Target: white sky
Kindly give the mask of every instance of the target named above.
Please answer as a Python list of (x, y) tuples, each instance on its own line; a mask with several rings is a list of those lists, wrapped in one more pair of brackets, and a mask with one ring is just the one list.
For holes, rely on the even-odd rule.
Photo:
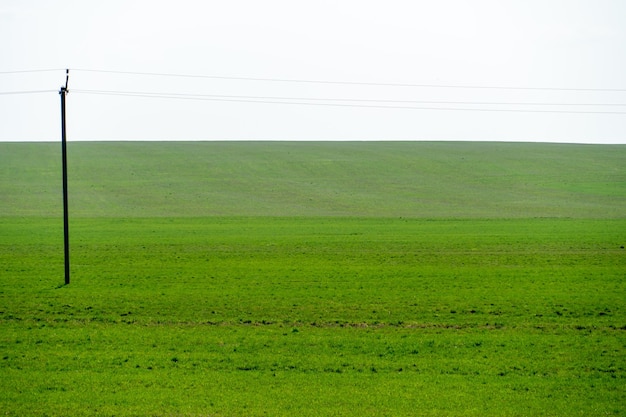
[[(60, 103), (58, 90), (64, 83), (64, 71), (7, 73), (11, 71), (70, 68), (68, 111), (68, 140), (486, 140), (603, 143), (626, 143), (626, 114), (591, 114), (583, 112), (626, 112), (626, 93), (626, 0), (246, 0), (172, 1), (150, 0), (0, 0), (0, 73), (0, 141), (60, 140)], [(584, 113), (528, 113), (272, 104), (147, 98), (88, 94), (79, 90), (90, 90), (236, 96), (379, 100), (351, 102), (362, 106), (435, 107), (578, 111)], [(589, 91), (431, 87), (306, 83), (136, 75), (86, 71), (79, 69), (299, 80), (318, 80), (389, 84), (608, 89), (613, 91)], [(381, 100), (414, 101), (548, 103), (560, 106), (392, 103)], [(2, 94), (9, 91), (51, 90), (41, 94)], [(318, 103), (349, 104), (345, 102), (314, 101)]]

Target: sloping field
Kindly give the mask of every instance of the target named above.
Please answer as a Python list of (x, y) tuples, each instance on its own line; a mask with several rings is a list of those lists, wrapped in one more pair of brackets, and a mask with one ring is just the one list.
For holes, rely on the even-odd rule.
[[(127, 143), (69, 143), (70, 210), (76, 217), (225, 216), (342, 216), (448, 218), (571, 217), (613, 218), (626, 216), (626, 146), (493, 143), (366, 142), (279, 142)], [(60, 215), (60, 145), (56, 144), (0, 143), (0, 216)]]
[(69, 143), (72, 283), (64, 287), (60, 144), (0, 143), (0, 414), (14, 416), (424, 416), (626, 415), (626, 146), (403, 142), (357, 143), (180, 142), (174, 143)]

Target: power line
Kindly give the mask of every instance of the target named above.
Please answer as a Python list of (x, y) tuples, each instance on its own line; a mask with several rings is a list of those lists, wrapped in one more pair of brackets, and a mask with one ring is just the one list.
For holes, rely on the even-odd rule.
[(49, 72), (61, 71), (65, 71), (64, 67), (63, 69), (58, 68), (56, 69), (33, 69), (25, 70), (5, 71), (0, 71), (0, 74), (11, 74), (28, 73)]
[(72, 69), (72, 71), (76, 71), (125, 75), (148, 76), (190, 78), (196, 78), (251, 81), (276, 82), (293, 83), (307, 83), (324, 84), (347, 85), (375, 86), (398, 87), (440, 88), (475, 89), (514, 90), (560, 91), (575, 91), (618, 92), (626, 92), (626, 89), (614, 88), (571, 88), (549, 87), (516, 87), (494, 86), (460, 85), (431, 84), (391, 83), (362, 82), (319, 80), (295, 79), (271, 78), (225, 76), (167, 73), (145, 72), (122, 71), (89, 69)]
[(540, 113), (586, 114), (615, 114), (624, 115), (626, 112), (612, 111), (587, 111), (565, 110), (542, 110), (520, 109), (496, 109), (474, 108), (431, 107), (403, 106), (375, 105), (346, 104), (334, 103), (307, 102), (297, 101), (276, 101), (257, 99), (233, 98), (222, 98), (198, 95), (186, 95), (151, 93), (112, 91), (84, 90), (71, 90), (76, 93), (136, 97), (166, 99), (211, 101), (222, 102), (254, 103), (263, 104), (302, 105), (340, 107), (365, 108), (396, 109), (426, 110), (467, 111), (494, 112)]
[(121, 95), (162, 98), (200, 99), (207, 98), (251, 99), (256, 100), (286, 100), (342, 102), (392, 103), (433, 104), (478, 105), (498, 105), (521, 106), (626, 106), (626, 103), (557, 103), (535, 102), (493, 102), (459, 101), (419, 100), (401, 100), (379, 99), (334, 98), (302, 97), (266, 96), (230, 95), (206, 94), (177, 93), (159, 92), (144, 92), (109, 90), (87, 90), (80, 89), (71, 91), (76, 92), (90, 94)]
[(28, 91), (10, 91), (0, 92), (0, 95), (14, 95), (29, 94), (50, 93), (54, 92), (55, 93), (58, 91), (54, 90), (30, 90)]
[[(254, 77), (228, 76), (193, 74), (170, 73), (148, 72), (105, 70), (81, 68), (76, 68), (71, 71), (126, 75), (145, 76), (169, 77), (232, 80), (295, 83), (334, 84), (341, 85), (379, 86), (394, 87), (442, 88), (470, 89), (513, 90), (558, 91), (616, 92), (626, 92), (626, 88), (586, 88), (578, 87), (574, 88), (564, 87), (519, 87), (497, 86), (471, 85), (459, 84), (397, 83), (364, 82), (352, 81), (321, 80), (301, 79), (272, 78)], [(47, 69), (32, 69), (8, 71), (0, 71), (0, 75), (64, 71), (67, 70), (64, 68), (51, 68)]]

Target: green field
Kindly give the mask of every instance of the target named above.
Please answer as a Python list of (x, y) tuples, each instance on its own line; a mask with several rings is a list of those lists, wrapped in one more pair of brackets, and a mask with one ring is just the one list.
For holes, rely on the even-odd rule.
[(626, 146), (489, 143), (383, 142), (277, 142), (69, 143), (72, 283), (64, 287), (60, 144), (0, 143), (0, 415), (21, 416), (292, 416), (423, 416), (626, 415)]

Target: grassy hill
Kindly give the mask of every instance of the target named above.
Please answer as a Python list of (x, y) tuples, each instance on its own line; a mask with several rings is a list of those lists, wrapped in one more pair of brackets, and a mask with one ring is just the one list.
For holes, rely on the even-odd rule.
[(367, 142), (295, 142), (117, 143), (69, 143), (72, 284), (63, 286), (63, 244), (60, 145), (48, 143), (0, 143), (0, 410), (7, 416), (327, 416), (415, 416), (626, 415), (626, 279), (626, 146), (495, 143)]
[[(512, 143), (420, 142), (104, 142), (98, 143), (81, 142), (68, 144), (70, 204), (73, 217), (224, 216), (322, 216), (498, 218), (534, 217), (621, 218), (626, 214), (626, 146)], [(61, 214), (60, 145), (53, 143), (1, 143), (0, 148), (0, 216), (56, 216)]]

